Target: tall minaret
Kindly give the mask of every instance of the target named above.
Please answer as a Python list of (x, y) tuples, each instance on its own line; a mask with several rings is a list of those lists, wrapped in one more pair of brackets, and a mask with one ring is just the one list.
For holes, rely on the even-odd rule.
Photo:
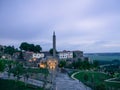
[(56, 55), (56, 36), (54, 31), (53, 33), (53, 56), (55, 59)]

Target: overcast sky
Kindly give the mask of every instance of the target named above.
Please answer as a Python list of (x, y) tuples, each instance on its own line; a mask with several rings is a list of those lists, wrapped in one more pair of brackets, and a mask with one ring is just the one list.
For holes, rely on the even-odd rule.
[(21, 42), (25, 42), (37, 44), (41, 45), (44, 51), (49, 50), (52, 46), (52, 35), (54, 30), (56, 32), (57, 40), (57, 50), (81, 50), (85, 52), (120, 52), (120, 0), (0, 0), (0, 44), (3, 45), (13, 45), (18, 48)]

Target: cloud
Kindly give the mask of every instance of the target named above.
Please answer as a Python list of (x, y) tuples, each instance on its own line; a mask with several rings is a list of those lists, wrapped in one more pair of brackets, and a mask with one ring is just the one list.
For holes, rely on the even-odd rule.
[[(80, 49), (86, 52), (106, 51), (110, 51), (120, 50), (119, 48), (119, 44), (117, 41), (119, 41), (120, 36), (119, 28), (120, 30), (120, 8), (119, 3), (120, 1), (115, 1), (111, 0), (107, 1), (102, 0), (98, 1), (94, 0), (62, 0), (58, 1), (54, 0), (49, 1), (49, 0), (45, 1), (39, 0), (34, 1), (30, 0), (25, 0), (17, 1), (11, 0), (13, 1), (1, 1), (0, 6), (0, 36), (0, 40), (1, 44), (5, 44), (18, 46), (22, 41), (30, 42), (31, 43), (40, 44), (43, 48), (43, 50), (50, 50), (48, 49), (52, 47), (52, 35), (53, 31), (55, 31), (57, 36), (57, 49), (61, 50), (66, 49), (72, 50), (75, 49)], [(113, 49), (105, 48), (107, 47), (111, 47)], [(110, 41), (115, 41), (115, 42), (110, 43), (112, 42)]]
[(108, 48), (112, 48), (116, 47), (119, 48), (120, 46), (120, 41), (112, 41), (110, 42), (109, 42), (105, 44), (102, 45), (103, 47)]

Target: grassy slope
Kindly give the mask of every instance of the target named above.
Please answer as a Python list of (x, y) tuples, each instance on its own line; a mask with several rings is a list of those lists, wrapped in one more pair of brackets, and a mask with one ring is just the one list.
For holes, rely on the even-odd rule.
[(87, 74), (88, 76), (88, 80), (90, 83), (92, 75), (94, 78), (94, 83), (97, 85), (101, 84), (101, 83), (106, 85), (107, 86), (119, 87), (120, 89), (120, 84), (118, 83), (112, 83), (104, 82), (104, 80), (111, 78), (105, 74), (97, 72), (85, 71), (81, 71), (81, 72), (75, 75), (75, 78), (79, 79), (80, 81), (85, 82), (84, 78), (84, 74)]
[(25, 84), (22, 82), (18, 82), (20, 81), (16, 82), (12, 80), (6, 80), (0, 79), (0, 90), (34, 90), (32, 89), (37, 90), (44, 90), (41, 88), (39, 88), (32, 85), (27, 85), (25, 88)]
[(104, 80), (110, 78), (108, 76), (102, 73), (95, 72), (85, 71), (81, 71), (81, 72), (75, 75), (75, 77), (82, 81), (82, 82), (86, 82), (84, 80), (84, 75), (87, 74), (88, 76), (88, 81), (91, 81), (91, 78), (94, 77), (94, 82), (98, 84), (104, 81)]

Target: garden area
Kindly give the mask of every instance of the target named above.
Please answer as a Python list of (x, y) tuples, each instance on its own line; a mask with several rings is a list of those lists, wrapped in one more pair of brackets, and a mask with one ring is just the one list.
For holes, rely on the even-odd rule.
[(120, 83), (114, 82), (105, 82), (104, 80), (111, 78), (111, 76), (103, 73), (92, 71), (80, 71), (80, 72), (74, 75), (74, 77), (78, 79), (78, 80), (91, 87), (92, 89), (97, 90), (119, 90), (120, 88)]

